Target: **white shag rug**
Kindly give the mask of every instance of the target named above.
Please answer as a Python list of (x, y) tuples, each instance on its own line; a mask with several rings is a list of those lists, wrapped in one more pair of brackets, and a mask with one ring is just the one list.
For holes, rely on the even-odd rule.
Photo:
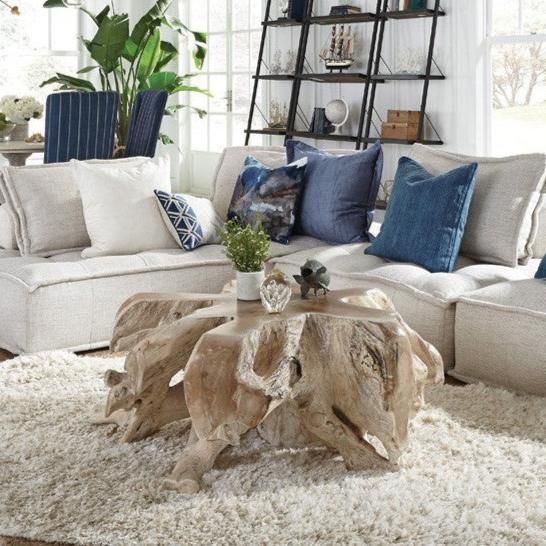
[(218, 460), (217, 468), (206, 475), (206, 490), (192, 497), (158, 489), (160, 478), (168, 473), (185, 442), (187, 431), (182, 423), (171, 424), (156, 436), (134, 444), (119, 444), (119, 432), (90, 424), (103, 407), (106, 390), (101, 379), (106, 368), (122, 368), (123, 359), (80, 358), (69, 353), (57, 352), (19, 358), (0, 364), (0, 535), (98, 545), (304, 545), (313, 544), (336, 545), (544, 545), (546, 541), (546, 447), (545, 443), (546, 399), (519, 395), (478, 385), (462, 387), (445, 386), (428, 389), (427, 404), (413, 423), (409, 448), (397, 473), (374, 469), (362, 472), (347, 472), (340, 458), (325, 450), (275, 450), (251, 433), (240, 448), (227, 450)]

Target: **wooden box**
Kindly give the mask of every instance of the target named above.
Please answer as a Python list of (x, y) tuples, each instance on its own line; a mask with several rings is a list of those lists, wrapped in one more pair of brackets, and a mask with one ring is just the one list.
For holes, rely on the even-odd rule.
[(387, 123), (413, 123), (418, 124), (419, 120), (420, 112), (418, 111), (394, 110), (388, 110), (387, 119)]
[(392, 123), (386, 122), (382, 124), (381, 137), (385, 139), (410, 140), (411, 141), (417, 140), (418, 124), (416, 123)]

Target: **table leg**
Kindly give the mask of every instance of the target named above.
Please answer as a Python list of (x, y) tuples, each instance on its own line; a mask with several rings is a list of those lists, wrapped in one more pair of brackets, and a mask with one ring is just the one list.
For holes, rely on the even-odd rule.
[(1, 154), (8, 162), (10, 166), (23, 166), (26, 164), (26, 160), (33, 154), (31, 153), (9, 153), (5, 152)]

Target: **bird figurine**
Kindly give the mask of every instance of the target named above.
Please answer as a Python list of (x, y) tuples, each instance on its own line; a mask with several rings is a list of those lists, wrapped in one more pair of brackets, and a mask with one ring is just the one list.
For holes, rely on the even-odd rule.
[(321, 289), (325, 296), (329, 290), (328, 287), (330, 283), (330, 275), (325, 266), (317, 260), (312, 259), (308, 259), (300, 269), (302, 275), (294, 275), (294, 278), (300, 286), (301, 296), (303, 298), (307, 298), (310, 291), (313, 290), (315, 297)]

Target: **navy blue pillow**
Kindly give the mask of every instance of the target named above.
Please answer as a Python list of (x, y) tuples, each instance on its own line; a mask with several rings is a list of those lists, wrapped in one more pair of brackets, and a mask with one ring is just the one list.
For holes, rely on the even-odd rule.
[(277, 168), (270, 168), (264, 165), (252, 156), (248, 156), (245, 160), (243, 168), (237, 181), (228, 211), (228, 219), (238, 218), (244, 225), (260, 223), (273, 241), (288, 244), (293, 231), (295, 220), (295, 211), (300, 197), (307, 160), (302, 160)]
[(545, 255), (542, 260), (537, 271), (535, 275), (535, 278), (540, 279), (546, 279), (546, 255)]
[(368, 231), (372, 223), (375, 204), (382, 174), (383, 156), (381, 145), (377, 143), (368, 149), (351, 155), (339, 156), (331, 155), (299, 141), (291, 140), (286, 143), (288, 163), (305, 157), (308, 159), (296, 228), (297, 233), (314, 237), (332, 243), (349, 243), (370, 241)]
[(477, 163), (466, 165), (435, 177), (413, 160), (403, 156), (399, 162), (394, 184), (382, 227), (377, 239), (366, 249), (365, 253), (396, 261), (417, 263), (432, 272), (449, 272), (453, 270), (459, 251), (474, 189)]

